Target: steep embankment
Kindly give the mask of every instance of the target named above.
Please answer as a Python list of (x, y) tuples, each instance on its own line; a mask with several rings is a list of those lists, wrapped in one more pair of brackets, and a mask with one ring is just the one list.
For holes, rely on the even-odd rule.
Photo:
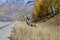
[(58, 15), (57, 15), (54, 17), (50, 19), (45, 22), (35, 24), (38, 26), (36, 28), (34, 27), (29, 26), (24, 22), (17, 21), (15, 27), (12, 29), (15, 29), (11, 32), (15, 33), (10, 36), (10, 40), (60, 40), (60, 14)]

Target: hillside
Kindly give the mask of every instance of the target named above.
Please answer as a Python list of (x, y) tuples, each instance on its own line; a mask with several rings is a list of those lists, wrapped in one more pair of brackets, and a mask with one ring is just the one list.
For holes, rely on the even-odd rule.
[(60, 40), (60, 14), (58, 15), (57, 15), (54, 17), (50, 19), (45, 22), (40, 23), (40, 22), (36, 24), (37, 26), (38, 27), (33, 27), (29, 26), (23, 21), (24, 22), (18, 21), (17, 21), (15, 26), (14, 27), (10, 37), (9, 36), (10, 40)]

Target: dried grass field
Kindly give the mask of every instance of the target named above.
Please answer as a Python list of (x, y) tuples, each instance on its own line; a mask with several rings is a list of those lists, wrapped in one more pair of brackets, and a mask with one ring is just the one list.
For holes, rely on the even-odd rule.
[(8, 38), (11, 40), (60, 40), (60, 14), (58, 15), (57, 15), (50, 19), (45, 22), (35, 24), (37, 25), (36, 29), (35, 27), (28, 26), (25, 22), (17, 21), (15, 26), (14, 27), (10, 37)]

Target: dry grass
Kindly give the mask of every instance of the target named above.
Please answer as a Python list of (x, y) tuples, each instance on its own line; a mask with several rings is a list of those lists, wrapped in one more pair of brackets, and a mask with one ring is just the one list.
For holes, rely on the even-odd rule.
[(12, 33), (10, 37), (10, 40), (60, 40), (60, 15), (55, 16), (54, 18), (52, 18), (49, 20), (45, 22), (41, 23), (36, 23), (38, 24), (36, 28), (35, 27), (31, 27), (29, 26), (24, 22), (16, 22), (16, 24), (14, 28), (13, 27), (14, 31), (13, 29)]
[(19, 25), (21, 23), (17, 23), (19, 24), (16, 24), (16, 26), (15, 26), (13, 31), (11, 32), (15, 33), (10, 36), (10, 40), (38, 40), (42, 39), (38, 36), (41, 36), (40, 31), (41, 30), (37, 30), (37, 29), (33, 27), (27, 27), (29, 26), (22, 27), (25, 25), (23, 24), (24, 25), (20, 27)]

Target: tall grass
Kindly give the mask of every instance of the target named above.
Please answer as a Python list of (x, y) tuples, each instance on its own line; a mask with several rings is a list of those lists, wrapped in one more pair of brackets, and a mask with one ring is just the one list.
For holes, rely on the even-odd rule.
[(34, 27), (29, 26), (24, 22), (16, 22), (16, 24), (13, 29), (11, 36), (10, 37), (9, 36), (10, 40), (60, 40), (60, 15), (59, 15), (55, 16), (55, 17), (50, 19), (45, 22), (41, 23), (36, 23), (38, 24), (36, 28)]

